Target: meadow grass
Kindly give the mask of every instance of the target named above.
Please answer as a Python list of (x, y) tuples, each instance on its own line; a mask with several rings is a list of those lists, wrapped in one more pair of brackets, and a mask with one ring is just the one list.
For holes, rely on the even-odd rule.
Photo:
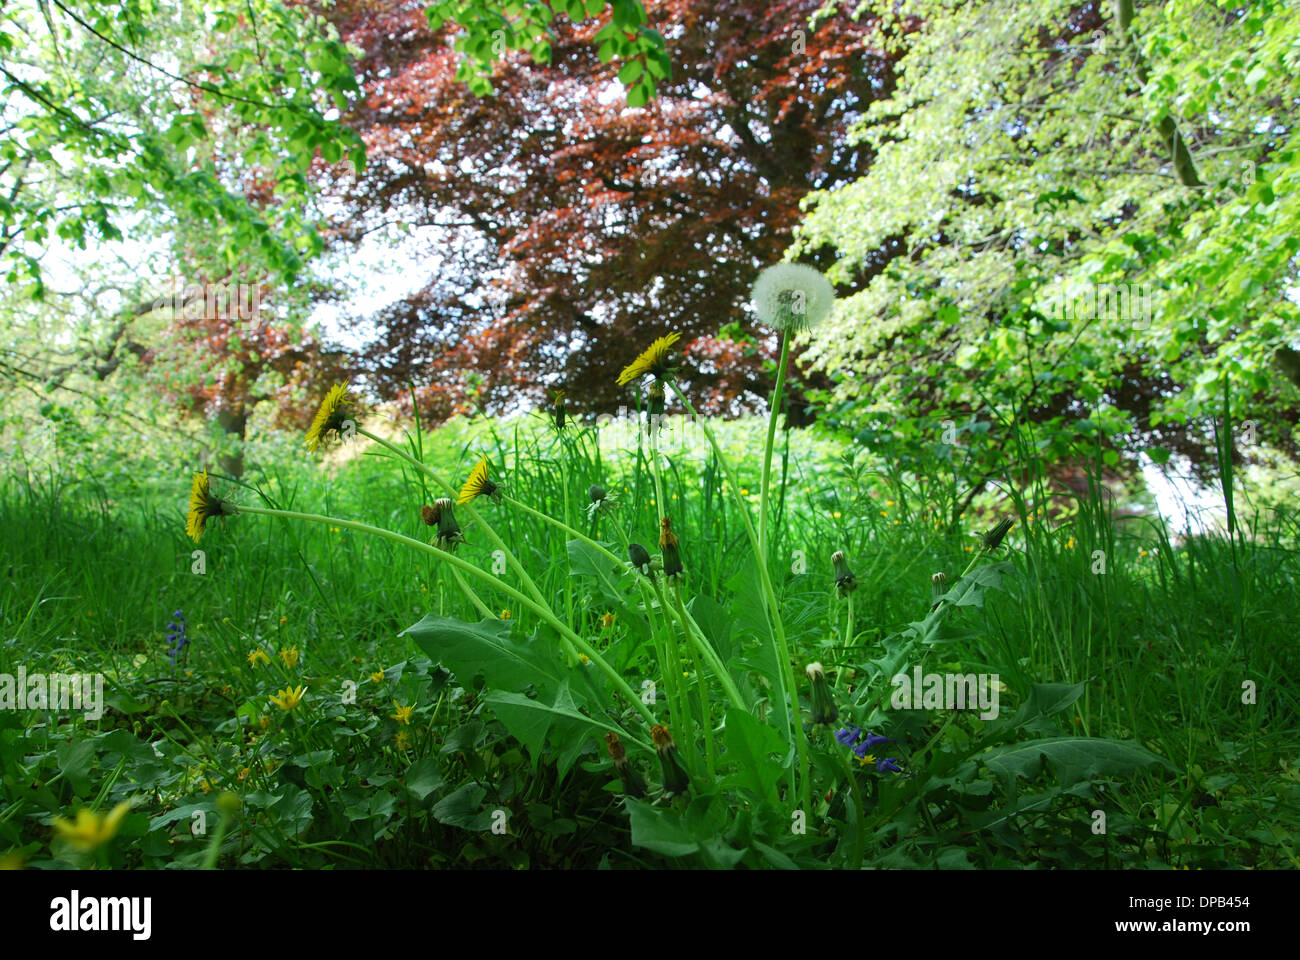
[[(244, 515), (213, 522), (198, 548), (184, 536), (182, 476), (124, 493), (63, 469), (2, 479), (0, 673), (102, 672), (109, 706), (99, 721), (45, 710), (0, 711), (1, 854), (30, 865), (209, 866), (655, 866), (680, 861), (632, 840), (602, 746), (591, 736), (575, 744), (574, 770), (521, 747), (494, 718), (481, 677), (454, 676), (399, 633), (428, 613), (470, 621), (507, 616), (536, 648), (544, 635), (509, 596), (477, 582), (469, 599), (460, 574), (424, 555), (345, 529)], [(1082, 684), (1082, 695), (1037, 732), (1135, 741), (1171, 764), (1124, 778), (1096, 777), (1111, 824), (1100, 850), (1084, 849), (1097, 791), (1022, 792), (984, 822), (956, 796), (985, 796), (966, 777), (856, 840), (876, 865), (998, 865), (1295, 866), (1300, 772), (1295, 755), (1299, 555), (1294, 517), (1274, 513), (1266, 528), (1176, 539), (1158, 519), (1116, 520), (1098, 489), (1049, 517), (1042, 479), (1005, 490), (995, 512), (1020, 521), (998, 556), (1010, 570), (922, 659), (928, 669), (998, 673), (1011, 709), (1028, 701), (1033, 684)], [(830, 435), (794, 432), (776, 455), (770, 564), (798, 664), (824, 662), (845, 700), (867, 662), (933, 602), (932, 573), (959, 574), (979, 552), (985, 521), (950, 522), (954, 490), (895, 474)], [(660, 510), (642, 437), (610, 427), (557, 432), (535, 417), (407, 434), (403, 442), (459, 485), (480, 453), (487, 455), (506, 494), (621, 552), (630, 538), (652, 547), (664, 512), (681, 538), (688, 591), (719, 602), (745, 594), (746, 534), (712, 451), (688, 430), (667, 441)], [(243, 502), (349, 518), (427, 541), (419, 509), (438, 495), (422, 474), (360, 439), (322, 467), (287, 445), (267, 444), (234, 496)], [(567, 538), (535, 514), (479, 504), (565, 623), (632, 676), (653, 669), (591, 582), (574, 574)], [(85, 851), (51, 836), (51, 821), (89, 803), (100, 811), (129, 796), (137, 803), (110, 850)], [(707, 664), (687, 658), (674, 703), (712, 718), (696, 743), (711, 769), (724, 751), (723, 691), (709, 691)], [(744, 500), (758, 497), (762, 421), (713, 425), (738, 467)], [(932, 715), (908, 728), (931, 757), (976, 737), (978, 722)], [(858, 579), (851, 610), (833, 587), (829, 556), (844, 550)], [(456, 555), (485, 569), (500, 563), (474, 523)], [(163, 634), (176, 609), (187, 615), (189, 646), (173, 668)], [(748, 621), (743, 608), (719, 645), (724, 660), (744, 662)], [(867, 807), (904, 809), (887, 782), (867, 783)], [(301, 685), (305, 708), (281, 712), (267, 698)], [(589, 485), (605, 486), (616, 505), (589, 518)], [(509, 811), (509, 832), (492, 832), (495, 810)]]

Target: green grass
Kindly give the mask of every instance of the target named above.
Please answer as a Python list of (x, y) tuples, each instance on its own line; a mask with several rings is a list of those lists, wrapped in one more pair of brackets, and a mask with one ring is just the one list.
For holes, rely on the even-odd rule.
[[(399, 632), (429, 613), (474, 622), (481, 618), (446, 565), (381, 538), (247, 514), (211, 524), (202, 542), (207, 571), (196, 575), (183, 517), (189, 476), (172, 472), (130, 490), (107, 489), (84, 470), (0, 480), (0, 673), (102, 672), (109, 709), (97, 722), (50, 710), (0, 711), (0, 854), (30, 865), (205, 866), (651, 866), (729, 863), (724, 849), (674, 856), (644, 838), (689, 821), (631, 825), (600, 738), (575, 731), (569, 748), (527, 749), (498, 721), (484, 677), (455, 676)], [(995, 508), (1020, 520), (998, 559), (1010, 563), (1000, 583), (957, 612), (922, 658), (927, 669), (999, 674), (1005, 715), (1030, 701), (1033, 684), (1083, 684), (1068, 709), (1035, 720), (1016, 736), (1080, 736), (1136, 742), (1169, 763), (1117, 776), (1099, 767), (1078, 783), (1054, 782), (1055, 768), (1005, 787), (961, 757), (995, 728), (968, 715), (934, 711), (890, 721), (863, 705), (868, 662), (886, 655), (932, 603), (931, 573), (956, 578), (977, 551), (985, 520), (950, 523), (953, 492), (844, 457), (835, 438), (803, 432), (778, 454), (771, 565), (798, 670), (815, 658), (843, 680), (840, 721), (886, 724), (924, 778), (858, 775), (869, 829), (857, 837), (838, 769), (817, 769), (835, 795), (812, 812), (813, 827), (788, 858), (802, 867), (843, 854), (836, 839), (853, 837), (874, 865), (1296, 867), (1300, 772), (1294, 757), (1300, 562), (1295, 518), (1275, 514), (1269, 528), (1175, 542), (1155, 520), (1115, 521), (1096, 494), (1050, 520), (1030, 519), (1042, 484), (1012, 490)], [(508, 494), (623, 552), (629, 538), (656, 550), (659, 511), (643, 449), (574, 429), (562, 437), (532, 419), (457, 426), (419, 437), (416, 449), (458, 486), (481, 451)], [(745, 531), (709, 449), (698, 438), (670, 450), (663, 490), (688, 573), (684, 594), (696, 616), (728, 621), (716, 642), (747, 696), (772, 707), (767, 683), (742, 664), (756, 656)], [(362, 440), (346, 462), (321, 467), (297, 453), (298, 443), (263, 448), (236, 500), (316, 513), (370, 523), (427, 542), (419, 508), (437, 495), (422, 476)], [(565, 536), (528, 513), (477, 502), (560, 617), (637, 685), (656, 671), (655, 648), (633, 636), (626, 612), (602, 627), (611, 599), (572, 569)], [(688, 762), (720, 770), (737, 744), (720, 724), (726, 702), (703, 666), (686, 658), (685, 699), (696, 714), (709, 710), (718, 739), (675, 732)], [(53, 837), (50, 822), (89, 804), (102, 811), (130, 796), (137, 804), (111, 845), (84, 853)], [(517, 642), (560, 665), (553, 635), (492, 586), (473, 585), (488, 610), (508, 611)], [(713, 424), (755, 501), (764, 423)], [(834, 594), (829, 555), (844, 549), (857, 576), (851, 637), (846, 638), (847, 602)], [(191, 646), (173, 670), (163, 634), (175, 609), (186, 612)], [(456, 556), (491, 570), (492, 547), (462, 516), (468, 541)], [(755, 838), (789, 832), (734, 792), (723, 803), (753, 811)], [(601, 483), (619, 500), (611, 513), (588, 519), (586, 488)], [(302, 684), (305, 703), (287, 714), (267, 702), (276, 690)], [(814, 728), (814, 764), (830, 763), (837, 749)], [(676, 818), (687, 803), (657, 801), (657, 815)], [(1107, 834), (1090, 831), (1092, 810), (1107, 812)], [(395, 703), (415, 707), (409, 727), (394, 719)], [(253, 666), (246, 655), (261, 646), (272, 663)], [(496, 810), (509, 818), (506, 835), (491, 831)], [(290, 668), (277, 655), (295, 646), (301, 658)], [(227, 791), (239, 800), (224, 813), (217, 800)]]

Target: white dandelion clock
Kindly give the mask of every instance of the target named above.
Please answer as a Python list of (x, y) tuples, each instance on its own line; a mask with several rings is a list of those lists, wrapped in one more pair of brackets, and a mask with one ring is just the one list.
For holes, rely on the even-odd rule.
[(781, 331), (795, 331), (809, 329), (821, 323), (829, 315), (835, 300), (833, 287), (818, 270), (810, 266), (790, 263), (780, 263), (766, 268), (759, 275), (752, 289), (752, 300), (759, 320), (766, 325)]

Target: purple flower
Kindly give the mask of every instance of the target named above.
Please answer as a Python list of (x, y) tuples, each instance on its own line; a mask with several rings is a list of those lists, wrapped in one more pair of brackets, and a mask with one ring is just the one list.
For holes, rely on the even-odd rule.
[(879, 745), (890, 741), (890, 738), (871, 734), (867, 734), (865, 745), (870, 750)]
[(878, 772), (890, 772), (901, 773), (902, 771), (898, 765), (895, 758), (884, 758), (876, 761), (876, 768)]
[(836, 740), (844, 747), (852, 747), (862, 735), (863, 731), (857, 727), (851, 725), (836, 732), (835, 735)]
[(168, 625), (167, 639), (170, 644), (168, 653), (170, 662), (173, 669), (177, 664), (177, 660), (180, 654), (189, 643), (189, 639), (186, 632), (187, 628), (187, 623), (182, 611), (178, 610), (174, 612), (172, 621)]

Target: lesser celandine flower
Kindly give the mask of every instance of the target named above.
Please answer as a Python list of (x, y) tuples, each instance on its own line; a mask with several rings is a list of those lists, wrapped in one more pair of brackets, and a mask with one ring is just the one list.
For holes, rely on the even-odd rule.
[(602, 629), (609, 629), (614, 625), (616, 618), (615, 613), (607, 612), (602, 616), (600, 621)]
[(982, 542), (985, 549), (991, 552), (996, 550), (1002, 544), (1003, 540), (1014, 524), (1014, 519), (1004, 518), (997, 523), (993, 529), (982, 537)]
[(680, 760), (677, 748), (667, 727), (657, 724), (651, 727), (651, 736), (661, 763), (663, 778), (663, 789), (666, 794), (680, 794), (685, 792), (689, 785), (689, 777)]
[(394, 701), (394, 706), (397, 712), (390, 716), (401, 725), (409, 725), (413, 710), (413, 705), (409, 706), (403, 706)]
[(370, 680), (375, 683), (381, 683), (385, 678), (385, 673), (381, 670), (370, 674)]
[(347, 383), (337, 385), (330, 389), (315, 416), (306, 436), (306, 444), (310, 452), (315, 453), (328, 438), (331, 433), (340, 434), (351, 417), (351, 408), (355, 400), (349, 391)]
[(661, 520), (661, 532), (659, 544), (663, 561), (664, 576), (670, 577), (679, 575), (684, 571), (680, 556), (678, 539), (671, 529), (671, 519), (664, 516)]
[(293, 710), (303, 699), (305, 692), (305, 686), (300, 685), (292, 689), (288, 688), (278, 691), (276, 695), (268, 697), (270, 701), (282, 710), (287, 712)]
[(497, 485), (489, 479), (487, 457), (483, 455), (471, 472), (469, 477), (461, 489), (457, 502), (458, 505), (466, 504), (480, 496), (486, 496), (494, 502), (499, 504), (503, 496)]
[(84, 808), (79, 810), (74, 822), (58, 816), (53, 820), (52, 825), (56, 833), (76, 848), (83, 851), (90, 851), (98, 848), (109, 842), (115, 836), (132, 805), (131, 801), (124, 801), (116, 805), (107, 815)]
[(186, 528), (187, 535), (197, 544), (204, 533), (207, 521), (215, 517), (230, 515), (235, 511), (227, 502), (211, 493), (209, 479), (206, 470), (194, 475), (190, 496)]
[(608, 731), (605, 735), (607, 750), (613, 762), (614, 767), (622, 782), (624, 794), (636, 798), (644, 797), (646, 790), (645, 780), (630, 764), (627, 759), (625, 750), (618, 735), (612, 731)]
[(834, 289), (821, 273), (813, 267), (790, 263), (781, 263), (766, 268), (759, 275), (752, 289), (752, 299), (758, 319), (766, 325), (781, 331), (806, 330), (821, 323), (829, 314), (834, 303)]
[(265, 665), (269, 665), (271, 661), (269, 655), (261, 648), (256, 648), (248, 653), (246, 658), (250, 664), (255, 667), (260, 663)]
[(847, 597), (849, 593), (856, 589), (856, 579), (849, 567), (842, 551), (835, 551), (831, 558), (834, 569), (835, 583), (841, 598)]
[(811, 682), (811, 695), (812, 723), (817, 724), (831, 724), (837, 719), (838, 711), (831, 697), (829, 687), (822, 664), (818, 662), (807, 664), (805, 672)]
[(673, 374), (668, 364), (672, 347), (680, 337), (680, 333), (674, 332), (656, 340), (622, 371), (617, 380), (618, 385), (623, 386), (647, 374), (651, 374), (659, 381)]
[(298, 647), (295, 645), (279, 652), (279, 655), (286, 667), (292, 669), (297, 663), (300, 656), (300, 652)]

